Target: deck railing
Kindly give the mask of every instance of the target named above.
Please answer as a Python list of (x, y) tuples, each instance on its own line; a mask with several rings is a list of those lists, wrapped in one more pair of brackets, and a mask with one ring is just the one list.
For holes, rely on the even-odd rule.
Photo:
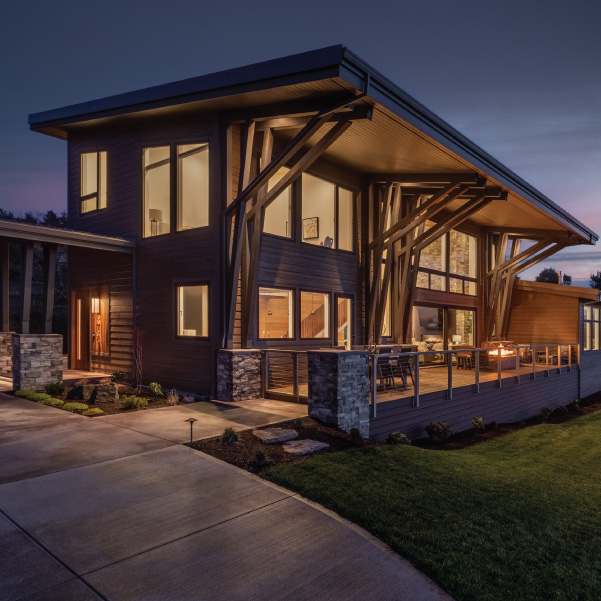
[(298, 402), (306, 401), (308, 393), (308, 373), (307, 352), (299, 350), (267, 349), (261, 351), (262, 357), (262, 375), (263, 397), (284, 400), (290, 400)]
[(443, 350), (431, 350), (420, 352), (372, 354), (370, 358), (371, 399), (371, 417), (377, 416), (377, 404), (405, 397), (411, 398), (414, 407), (420, 407), (420, 395), (446, 390), (448, 399), (453, 400), (453, 391), (459, 387), (472, 386), (475, 394), (480, 393), (480, 383), (494, 381), (499, 389), (503, 386), (503, 381), (512, 378), (519, 384), (522, 378), (534, 379), (547, 376), (554, 371), (558, 373), (567, 372), (579, 364), (580, 345), (575, 343), (503, 347), (500, 354), (497, 348), (483, 348)]

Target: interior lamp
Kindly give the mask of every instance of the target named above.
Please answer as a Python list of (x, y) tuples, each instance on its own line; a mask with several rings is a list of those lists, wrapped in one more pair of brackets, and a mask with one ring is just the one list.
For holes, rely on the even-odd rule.
[(149, 209), (149, 219), (151, 223), (151, 237), (159, 234), (159, 228), (158, 224), (162, 221), (162, 210), (158, 209)]
[(457, 344), (461, 343), (462, 338), (461, 335), (452, 335), (452, 340), (453, 344)]
[(100, 313), (100, 299), (98, 298), (92, 298), (91, 301), (91, 313), (97, 314)]

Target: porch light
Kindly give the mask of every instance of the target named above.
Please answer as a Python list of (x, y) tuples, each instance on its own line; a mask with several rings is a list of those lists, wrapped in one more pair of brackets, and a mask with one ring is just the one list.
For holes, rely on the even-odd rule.
[(100, 313), (100, 299), (98, 298), (92, 298), (91, 301), (91, 313), (96, 314)]

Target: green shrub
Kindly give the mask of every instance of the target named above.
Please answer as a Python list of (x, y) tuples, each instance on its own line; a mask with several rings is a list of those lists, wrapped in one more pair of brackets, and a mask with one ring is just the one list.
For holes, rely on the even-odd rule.
[(92, 417), (99, 416), (104, 414), (104, 411), (99, 408), (95, 407), (94, 408), (90, 408), (83, 412), (84, 417), (85, 416)]
[(298, 418), (294, 419), (293, 425), (294, 429), (299, 429), (299, 430), (304, 428), (304, 425), (303, 418)]
[(142, 409), (147, 407), (148, 403), (146, 399), (139, 397), (135, 395), (125, 395), (122, 400), (122, 405), (127, 409)]
[(407, 436), (407, 435), (397, 431), (394, 431), (387, 436), (386, 440), (386, 444), (391, 445), (411, 445), (411, 440)]
[(88, 410), (88, 405), (84, 403), (74, 402), (68, 402), (63, 405), (62, 408), (63, 409), (70, 412), (75, 412), (80, 413)]
[(569, 411), (575, 412), (579, 411), (580, 407), (580, 404), (579, 399), (575, 399), (571, 400), (567, 406), (566, 406)]
[(520, 421), (518, 424), (519, 427), (522, 428), (526, 426), (526, 422), (524, 421)]
[(124, 380), (126, 376), (126, 373), (122, 371), (113, 371), (110, 377), (111, 382), (118, 383)]
[(238, 435), (236, 431), (231, 427), (226, 427), (222, 435), (221, 440), (222, 444), (227, 445), (234, 443), (238, 441)]
[(149, 385), (152, 395), (156, 397), (160, 397), (164, 396), (161, 386), (158, 382), (151, 382)]
[(56, 381), (58, 382), (48, 384), (44, 386), (45, 392), (52, 396), (60, 395), (64, 393), (66, 389), (66, 385), (60, 381)]
[(261, 448), (257, 448), (254, 453), (254, 463), (255, 467), (260, 468), (261, 468), (265, 467), (267, 463), (266, 456), (265, 452)]
[(473, 418), (472, 418), (471, 422), (475, 430), (479, 432), (485, 430), (485, 426), (484, 419), (481, 417), (475, 417)]
[(60, 399), (52, 398), (48, 399), (45, 399), (37, 402), (40, 404), (46, 405), (54, 407), (61, 407), (64, 405), (64, 401)]
[(562, 406), (560, 405), (555, 408), (552, 413), (555, 416), (560, 416), (564, 415), (568, 413), (568, 409), (566, 406)]
[(27, 398), (32, 401), (37, 402), (50, 399), (52, 398), (51, 395), (44, 393), (32, 393), (34, 394), (30, 394)]
[(36, 394), (36, 391), (31, 389), (20, 389), (22, 390), (18, 390), (14, 393), (16, 397), (24, 398), (28, 399), (30, 395)]
[(350, 429), (349, 434), (350, 440), (355, 443), (360, 443), (363, 441), (363, 437), (361, 434), (359, 429), (355, 427), (354, 427)]
[(438, 422), (434, 423), (431, 423), (424, 429), (433, 442), (438, 443), (436, 444), (442, 443), (449, 439), (453, 434), (453, 432), (449, 425), (445, 422)]
[(490, 431), (496, 431), (499, 429), (499, 425), (497, 421), (492, 421), (485, 427)]
[(552, 412), (552, 410), (548, 407), (542, 407), (541, 410), (541, 416), (543, 420), (543, 421), (547, 421), (550, 416), (551, 416)]

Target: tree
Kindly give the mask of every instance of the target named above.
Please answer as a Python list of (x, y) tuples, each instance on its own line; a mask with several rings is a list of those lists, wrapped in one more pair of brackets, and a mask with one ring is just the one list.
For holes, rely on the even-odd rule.
[(589, 285), (591, 288), (595, 288), (601, 290), (601, 271), (599, 271), (595, 274), (591, 274), (589, 281)]
[[(541, 282), (559, 284), (559, 274), (553, 267), (543, 269), (536, 277), (534, 281)], [(566, 274), (562, 275), (562, 283), (565, 285), (572, 285), (572, 277)]]

